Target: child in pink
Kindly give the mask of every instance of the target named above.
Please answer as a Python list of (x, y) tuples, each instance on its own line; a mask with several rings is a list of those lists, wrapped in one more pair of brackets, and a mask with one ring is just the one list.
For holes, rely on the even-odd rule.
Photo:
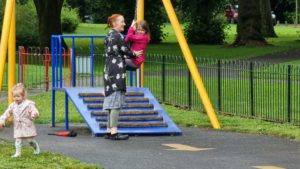
[(11, 157), (20, 157), (21, 153), (22, 141), (26, 141), (25, 140), (29, 142), (30, 146), (34, 148), (34, 154), (38, 154), (40, 153), (40, 149), (38, 144), (34, 138), (37, 134), (35, 124), (34, 126), (33, 120), (39, 116), (39, 113), (35, 106), (35, 102), (25, 99), (26, 92), (25, 88), (23, 84), (19, 83), (19, 84), (15, 85), (12, 90), (12, 94), (14, 102), (12, 102), (2, 116), (0, 116), (0, 128), (2, 128), (5, 124), (8, 118), (12, 116), (13, 117), (14, 131), (14, 138), (16, 139), (15, 143), (16, 153)]
[(129, 70), (134, 70), (140, 67), (141, 65), (145, 60), (146, 47), (150, 41), (150, 34), (149, 27), (146, 21), (143, 20), (136, 23), (137, 22), (133, 21), (129, 29), (125, 39), (126, 43), (130, 43), (132, 52), (133, 51), (143, 51), (143, 54), (138, 57), (130, 59), (126, 59), (126, 69)]

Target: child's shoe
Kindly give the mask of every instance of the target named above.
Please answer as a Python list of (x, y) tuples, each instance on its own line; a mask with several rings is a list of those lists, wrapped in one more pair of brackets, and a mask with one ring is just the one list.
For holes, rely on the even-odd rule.
[(40, 154), (40, 149), (38, 144), (35, 140), (29, 143), (32, 148), (33, 146), (34, 152), (35, 156), (36, 155)]
[(37, 145), (37, 147), (34, 151), (35, 156), (36, 155), (40, 154), (40, 149)]
[(16, 150), (15, 154), (10, 157), (15, 158), (22, 156), (21, 155), (21, 150), (22, 144), (18, 142), (15, 142), (15, 146)]
[(21, 157), (21, 154), (15, 154), (10, 157), (14, 158)]

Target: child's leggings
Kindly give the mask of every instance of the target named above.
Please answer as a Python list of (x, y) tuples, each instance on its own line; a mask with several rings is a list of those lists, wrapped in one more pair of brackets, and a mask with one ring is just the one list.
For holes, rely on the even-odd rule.
[(126, 65), (126, 70), (133, 71), (135, 71), (138, 67), (133, 63), (131, 59), (125, 59)]
[(22, 143), (24, 140), (29, 142), (29, 144), (32, 148), (33, 146), (34, 152), (35, 154), (39, 154), (40, 153), (40, 149), (38, 144), (34, 138), (35, 137), (27, 137), (25, 138), (16, 138), (15, 145), (16, 151), (16, 155), (20, 155), (21, 153)]

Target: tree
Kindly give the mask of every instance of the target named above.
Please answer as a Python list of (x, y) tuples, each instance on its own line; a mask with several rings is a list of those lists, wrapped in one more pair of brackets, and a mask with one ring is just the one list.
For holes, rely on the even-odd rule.
[(272, 18), (271, 13), (271, 7), (270, 0), (260, 0), (260, 4), (261, 20), (261, 32), (264, 37), (277, 37), (277, 36), (274, 30)]
[[(64, 0), (34, 0), (34, 2), (36, 9), (38, 17), (39, 26), (39, 30), (40, 46), (43, 47), (50, 47), (51, 45), (51, 35), (54, 34), (62, 34), (61, 25), (61, 11), (63, 4)], [(64, 42), (64, 46), (66, 47), (66, 45)]]
[(257, 4), (257, 0), (239, 0), (239, 15), (237, 27), (237, 36), (234, 43), (232, 44), (235, 46), (243, 46), (247, 45), (262, 46), (267, 45), (267, 43), (263, 36), (261, 32), (261, 19), (260, 6), (258, 2)]

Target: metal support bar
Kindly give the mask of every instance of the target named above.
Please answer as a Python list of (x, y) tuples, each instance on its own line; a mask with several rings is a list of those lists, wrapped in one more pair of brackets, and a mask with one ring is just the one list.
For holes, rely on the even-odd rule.
[(200, 97), (206, 110), (213, 128), (217, 129), (221, 128), (210, 100), (199, 72), (196, 65), (193, 57), (190, 50), (185, 38), (183, 32), (179, 23), (173, 7), (170, 0), (162, 0), (167, 13), (172, 25), (174, 30), (180, 46), (192, 76), (194, 82), (198, 91)]
[(68, 116), (69, 112), (68, 106), (69, 108), (68, 103), (68, 95), (66, 91), (65, 92), (65, 126), (66, 130), (69, 130), (69, 114)]

